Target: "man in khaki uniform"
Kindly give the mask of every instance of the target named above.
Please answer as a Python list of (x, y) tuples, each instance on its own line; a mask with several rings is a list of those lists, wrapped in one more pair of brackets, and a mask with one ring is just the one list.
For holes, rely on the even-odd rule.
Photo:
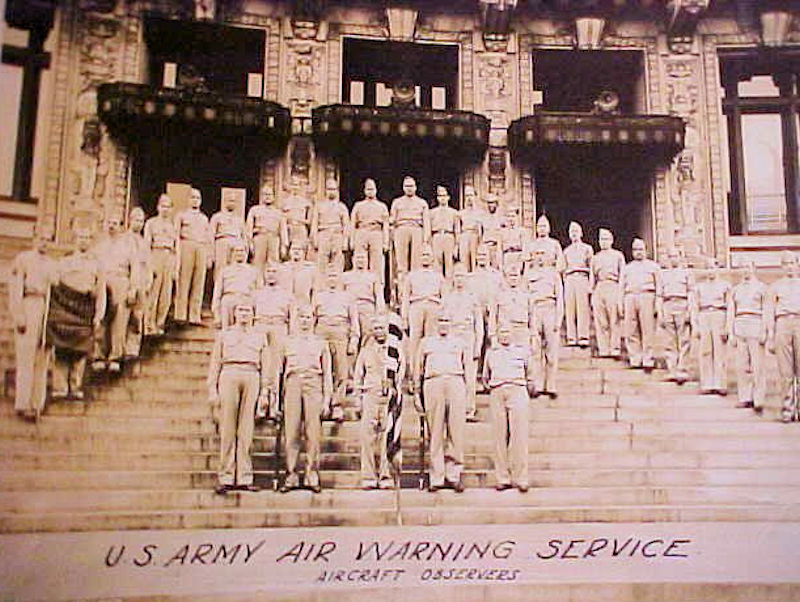
[(621, 311), (624, 316), (625, 338), (630, 368), (642, 368), (650, 372), (655, 366), (654, 354), (656, 315), (656, 299), (660, 294), (659, 265), (646, 257), (646, 245), (642, 239), (636, 238), (632, 243), (632, 261), (628, 263), (622, 271), (621, 286), (624, 296)]
[(465, 367), (471, 352), (460, 338), (452, 336), (450, 332), (450, 322), (446, 312), (441, 311), (438, 316), (437, 333), (423, 338), (415, 357), (413, 376), (413, 388), (421, 381), (424, 398), (424, 411), (430, 431), (430, 448), (429, 491), (434, 492), (449, 484), (457, 493), (463, 492), (464, 488), (461, 478), (464, 459), (464, 440), (466, 417)]
[(536, 318), (531, 296), (527, 287), (523, 284), (519, 269), (512, 267), (506, 275), (504, 289), (497, 292), (490, 310), (489, 318), (491, 346), (496, 346), (498, 328), (501, 323), (507, 324), (512, 330), (512, 342), (516, 345), (524, 346), (532, 344), (532, 337), (536, 327)]
[(253, 257), (252, 262), (261, 272), (267, 262), (280, 262), (286, 250), (288, 242), (288, 231), (285, 217), (282, 211), (276, 207), (274, 191), (271, 186), (265, 185), (261, 192), (260, 203), (250, 208), (248, 212), (245, 226), (247, 238), (250, 242)]
[(466, 418), (468, 422), (477, 422), (477, 414), (476, 384), (477, 376), (477, 367), (484, 335), (483, 311), (477, 297), (467, 289), (467, 274), (466, 267), (461, 263), (457, 263), (454, 269), (452, 290), (443, 294), (441, 305), (444, 311), (448, 313), (452, 326), (452, 335), (462, 339), (467, 348), (470, 352), (466, 358), (465, 377), (467, 396)]
[(727, 338), (731, 328), (727, 322), (731, 288), (728, 282), (722, 279), (719, 265), (715, 258), (710, 258), (708, 264), (709, 271), (706, 279), (696, 284), (692, 307), (692, 330), (699, 339), (699, 356), (698, 360), (699, 368), (701, 393), (706, 394), (717, 393), (721, 395), (727, 395)]
[(529, 247), (530, 243), (529, 231), (521, 226), (519, 215), (515, 209), (509, 209), (506, 213), (504, 226), (501, 230), (501, 234), (500, 247), (501, 251), (500, 260), (500, 268), (506, 271), (516, 265), (516, 269), (521, 269), (524, 260), (523, 255), (525, 249)]
[(139, 262), (122, 229), (119, 217), (107, 217), (106, 222), (106, 238), (95, 246), (95, 255), (100, 262), (108, 289), (107, 312), (100, 331), (95, 338), (94, 360), (92, 367), (95, 371), (107, 369), (111, 372), (120, 372), (124, 353), (131, 308), (136, 298), (136, 288), (132, 285), (139, 282), (140, 277), (138, 272)]
[(340, 274), (344, 269), (344, 252), (350, 240), (350, 218), (347, 207), (344, 203), (339, 200), (339, 189), (338, 182), (333, 179), (327, 179), (325, 185), (325, 192), (326, 198), (314, 205), (311, 215), (310, 238), (317, 255), (317, 261), (320, 271), (326, 271), (328, 266), (333, 266)]
[(336, 267), (329, 266), (325, 281), (325, 288), (314, 293), (312, 300), (312, 307), (316, 323), (315, 333), (326, 341), (330, 349), (333, 374), (334, 395), (330, 416), (325, 416), (337, 421), (342, 421), (344, 417), (342, 405), (345, 395), (349, 370), (352, 364), (351, 357), (356, 355), (360, 336), (357, 310), (353, 298), (340, 287), (340, 275)]
[[(476, 264), (473, 272), (469, 274), (468, 288), (475, 296), (480, 306), (483, 325), (483, 340), (479, 341), (481, 352), (477, 370), (482, 375), (483, 361), (486, 351), (490, 345), (490, 335), (492, 331), (490, 316), (496, 297), (504, 286), (504, 280), (501, 272), (490, 265), (488, 248), (482, 244), (478, 247), (476, 254)], [(483, 387), (482, 381), (479, 385)]]
[[(99, 261), (89, 250), (91, 243), (91, 235), (88, 230), (78, 230), (75, 234), (76, 250), (59, 261), (58, 265), (59, 283), (67, 287), (78, 297), (79, 303), (92, 317), (91, 332), (81, 333), (80, 340), (73, 344), (65, 345), (55, 342), (55, 358), (53, 374), (53, 398), (71, 397), (80, 400), (84, 399), (83, 386), (87, 355), (91, 352), (93, 333), (97, 333), (106, 312), (107, 297), (105, 278)], [(70, 324), (66, 337), (74, 340), (74, 325)]]
[(289, 195), (285, 197), (281, 205), (281, 209), (287, 222), (288, 240), (289, 247), (296, 243), (302, 245), (305, 254), (308, 250), (312, 203), (303, 187), (299, 176), (293, 175), (291, 179), (291, 190)]
[(526, 250), (526, 256), (532, 258), (534, 254), (537, 250), (542, 250), (545, 254), (545, 266), (549, 266), (554, 267), (559, 273), (563, 273), (565, 268), (565, 260), (561, 244), (555, 239), (550, 236), (551, 230), (551, 225), (549, 220), (546, 215), (541, 215), (536, 223), (536, 234)]
[(564, 314), (563, 286), (560, 274), (554, 268), (546, 266), (546, 251), (540, 247), (534, 253), (532, 268), (526, 274), (528, 289), (535, 313), (535, 326), (532, 339), (532, 353), (536, 366), (536, 391), (553, 399), (557, 398), (557, 379), (560, 343), (560, 335)]
[(355, 250), (353, 256), (353, 269), (342, 274), (341, 279), (344, 289), (352, 299), (357, 311), (359, 323), (360, 339), (358, 348), (361, 349), (371, 330), (370, 324), (373, 316), (377, 313), (383, 313), (385, 303), (382, 292), (382, 284), (374, 272), (368, 269), (368, 253), (366, 248), (361, 247)]
[(483, 216), (482, 223), (482, 244), (486, 245), (490, 263), (495, 269), (500, 267), (500, 248), (503, 219), (499, 209), (499, 202), (496, 195), (491, 194), (486, 197), (487, 210)]
[(661, 319), (661, 326), (665, 330), (667, 337), (665, 353), (669, 375), (668, 379), (682, 384), (688, 380), (688, 373), (686, 369), (686, 360), (690, 350), (691, 342), (690, 313), (689, 308), (690, 298), (693, 293), (694, 283), (691, 273), (683, 264), (683, 260), (679, 251), (673, 248), (668, 253), (668, 268), (661, 271), (661, 294), (657, 301), (658, 307), (657, 312)]
[(351, 214), (352, 239), (351, 246), (355, 254), (360, 248), (365, 249), (368, 255), (368, 268), (376, 277), (383, 287), (385, 276), (385, 266), (384, 253), (389, 251), (390, 239), (389, 211), (385, 203), (377, 198), (377, 187), (373, 179), (369, 178), (364, 181), (364, 198), (354, 204)]
[(251, 297), (260, 284), (261, 279), (258, 269), (253, 265), (246, 263), (247, 255), (247, 249), (244, 243), (240, 242), (233, 245), (231, 249), (232, 262), (221, 270), (219, 277), (215, 279), (211, 307), (216, 327), (226, 329), (233, 323), (233, 309), (235, 305)]
[(571, 243), (564, 250), (565, 265), (564, 290), (565, 295), (566, 337), (567, 345), (585, 348), (590, 345), (590, 323), (591, 319), (590, 302), (590, 292), (592, 288), (591, 266), (594, 253), (592, 247), (582, 241), (583, 232), (581, 225), (576, 222), (570, 222), (568, 231)]
[(208, 218), (201, 210), (202, 197), (200, 191), (194, 188), (190, 191), (190, 208), (183, 211), (176, 216), (175, 223), (177, 234), (177, 280), (174, 318), (178, 322), (184, 322), (188, 319), (191, 324), (197, 325), (201, 324), (201, 312), (207, 272), (213, 260), (212, 250), (213, 239)]
[(152, 275), (152, 281), (149, 296), (149, 306), (145, 321), (145, 335), (164, 335), (166, 322), (172, 300), (173, 278), (175, 274), (176, 262), (175, 254), (177, 239), (177, 234), (175, 226), (170, 216), (172, 208), (172, 202), (169, 196), (162, 194), (158, 202), (158, 214), (147, 220), (144, 229), (145, 246), (149, 249), (150, 262), (149, 270)]
[(600, 228), (598, 236), (598, 242), (601, 250), (592, 258), (591, 267), (591, 275), (593, 283), (593, 289), (591, 301), (595, 326), (595, 334), (597, 341), (598, 357), (619, 357), (621, 353), (620, 312), (622, 293), (620, 282), (625, 265), (624, 255), (616, 249), (612, 248), (613, 242), (613, 235), (610, 230)]
[[(273, 263), (268, 263), (264, 269), (264, 285), (254, 293), (253, 298), (255, 308), (254, 329), (265, 337), (270, 351), (270, 362), (276, 361), (275, 354), (280, 348), (285, 338), (288, 334), (292, 316), (292, 310), (295, 300), (292, 294), (278, 284), (278, 266)], [(259, 406), (256, 411), (256, 417), (260, 419), (267, 417), (265, 406)]]
[(279, 491), (286, 492), (299, 487), (298, 461), (301, 445), (301, 427), (305, 436), (306, 452), (306, 469), (305, 486), (317, 493), (321, 491), (319, 473), (321, 438), (321, 418), (323, 414), (329, 412), (333, 387), (329, 346), (325, 340), (313, 333), (313, 314), (310, 306), (300, 306), (297, 310), (297, 331), (287, 337), (276, 355), (271, 386), (271, 398), (278, 398), (278, 384), (282, 381), (285, 458), (287, 475)]
[(766, 378), (764, 371), (764, 347), (767, 337), (766, 307), (767, 303), (767, 287), (756, 277), (755, 264), (748, 260), (744, 265), (744, 276), (741, 282), (732, 288), (728, 313), (728, 324), (733, 325), (729, 337), (736, 341), (737, 353), (737, 383), (739, 408), (752, 408), (757, 413), (762, 413), (765, 398)]
[(223, 268), (231, 262), (231, 250), (234, 245), (247, 244), (244, 221), (240, 218), (236, 211), (238, 203), (236, 197), (229, 195), (222, 199), (220, 211), (216, 212), (209, 221), (209, 225), (214, 242), (214, 270), (213, 275), (215, 284)]
[[(391, 358), (388, 351), (388, 322), (383, 314), (376, 314), (371, 319), (370, 325), (371, 335), (357, 356), (353, 377), (353, 388), (359, 394), (361, 413), (360, 435), (361, 457), (361, 484), (363, 489), (390, 489), (394, 485), (386, 450), (387, 413), (392, 384), (388, 377), (388, 362), (397, 363), (395, 382), (399, 383), (403, 382), (405, 371), (405, 359), (402, 349), (398, 349), (399, 355), (397, 359)], [(375, 454), (376, 450), (379, 455), (378, 469), (376, 471)]]
[(211, 357), (208, 380), (210, 402), (220, 405), (220, 467), (218, 473), (219, 484), (215, 491), (220, 495), (236, 489), (258, 492), (258, 487), (254, 486), (251, 452), (254, 428), (254, 413), (257, 404), (265, 406), (268, 402), (268, 350), (265, 338), (252, 327), (253, 309), (248, 300), (242, 299), (233, 307), (233, 323), (230, 328), (218, 332)]
[(140, 207), (135, 207), (130, 211), (128, 229), (125, 234), (125, 238), (133, 258), (137, 265), (135, 271), (138, 275), (137, 281), (130, 282), (134, 296), (134, 300), (130, 308), (130, 317), (127, 327), (124, 355), (126, 359), (132, 359), (139, 356), (144, 332), (145, 317), (148, 307), (148, 293), (151, 285), (150, 262), (150, 250), (143, 236), (143, 230), (145, 223), (145, 213)]
[(450, 196), (445, 186), (436, 186), (436, 195), (438, 206), (430, 210), (431, 238), (431, 245), (433, 252), (435, 265), (448, 281), (452, 278), (454, 260), (457, 253), (456, 240), (460, 235), (460, 224), (458, 211), (449, 206)]
[(461, 229), (458, 239), (458, 256), (460, 261), (465, 264), (470, 273), (475, 269), (477, 250), (483, 235), (483, 223), (485, 216), (485, 211), (478, 206), (478, 196), (473, 186), (467, 185), (464, 189), (464, 197), (463, 208), (458, 212)]
[(390, 217), (390, 222), (393, 229), (393, 241), (397, 282), (401, 284), (403, 276), (411, 270), (420, 268), (422, 249), (423, 245), (429, 243), (431, 236), (431, 228), (428, 204), (426, 200), (416, 195), (417, 187), (414, 177), (406, 176), (403, 181), (403, 195), (394, 199), (391, 204)]
[(45, 407), (50, 349), (46, 346), (44, 333), (50, 285), (57, 279), (57, 264), (47, 256), (44, 237), (40, 233), (39, 227), (34, 227), (33, 249), (20, 252), (13, 261), (9, 283), (9, 305), (14, 316), (15, 372), (15, 411), (21, 416), (28, 419), (37, 419)]
[(768, 295), (768, 339), (770, 348), (775, 352), (781, 384), (781, 393), (784, 397), (781, 417), (784, 422), (790, 422), (798, 418), (798, 403), (797, 380), (800, 376), (800, 266), (795, 255), (787, 250), (780, 260), (785, 276), (771, 285)]
[(295, 242), (290, 246), (289, 255), (289, 261), (280, 264), (278, 271), (278, 281), (282, 287), (293, 295), (297, 303), (304, 304), (310, 304), (313, 290), (317, 284), (319, 272), (316, 263), (305, 259), (305, 245), (301, 242)]
[(408, 327), (410, 352), (413, 357), (421, 337), (431, 335), (435, 327), (436, 316), (441, 305), (441, 299), (444, 289), (444, 279), (441, 273), (432, 267), (433, 255), (430, 246), (426, 245), (423, 249), (421, 255), (421, 267), (408, 273), (404, 281), (401, 297), (401, 312), (404, 328)]
[(498, 345), (488, 351), (481, 378), (490, 392), (490, 405), (494, 438), (494, 455), (496, 490), (501, 491), (517, 486), (520, 492), (527, 492), (529, 487), (529, 398), (535, 393), (534, 374), (534, 363), (529, 346), (511, 345), (511, 326), (501, 323), (497, 333)]

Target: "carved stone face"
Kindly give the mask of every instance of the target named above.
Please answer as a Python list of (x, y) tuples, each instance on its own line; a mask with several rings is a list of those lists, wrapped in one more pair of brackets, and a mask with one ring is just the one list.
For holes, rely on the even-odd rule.
[(367, 179), (364, 184), (364, 188), (363, 189), (365, 197), (369, 199), (374, 199), (377, 195), (377, 187), (375, 183), (372, 179)]
[(407, 197), (411, 197), (415, 195), (417, 190), (416, 181), (412, 178), (408, 177), (403, 180), (403, 192)]

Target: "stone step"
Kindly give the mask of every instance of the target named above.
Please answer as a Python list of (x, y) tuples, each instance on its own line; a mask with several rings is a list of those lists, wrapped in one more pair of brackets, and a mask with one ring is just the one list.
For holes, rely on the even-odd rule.
[[(70, 418), (73, 425), (85, 417), (111, 416), (138, 417), (184, 418), (190, 419), (212, 418), (213, 410), (209, 403), (182, 399), (167, 401), (154, 401), (131, 397), (125, 400), (110, 401), (106, 399), (97, 399), (90, 401), (65, 401), (59, 400), (51, 402), (46, 405), (42, 421), (47, 422), (52, 418)], [(11, 404), (0, 403), (0, 422), (13, 420), (17, 421), (16, 413)]]
[[(394, 492), (387, 491), (363, 492), (338, 491), (335, 493), (363, 497), (370, 500), (369, 508), (347, 506), (333, 510), (325, 506), (293, 511), (258, 508), (236, 508), (189, 510), (120, 511), (96, 511), (45, 513), (0, 513), (0, 533), (175, 529), (315, 527), (330, 526), (395, 526), (398, 522), (398, 514), (394, 505)], [(617, 522), (624, 523), (647, 522), (794, 522), (800, 519), (800, 508), (796, 505), (697, 505), (693, 506), (651, 505), (598, 507), (592, 504), (583, 506), (514, 506), (473, 508), (469, 505), (473, 499), (468, 491), (458, 497), (462, 506), (440, 506), (439, 501), (458, 494), (448, 491), (428, 495), (433, 499), (424, 506), (402, 505), (400, 515), (403, 525), (515, 524), (533, 523)], [(515, 491), (501, 493), (477, 491), (477, 495), (525, 496)], [(285, 494), (311, 500), (316, 496), (304, 490)], [(268, 493), (231, 494), (237, 497), (272, 495)]]
[[(468, 501), (473, 509), (502, 507), (507, 505), (532, 507), (551, 506), (601, 506), (702, 505), (795, 505), (800, 514), (800, 503), (797, 503), (800, 486), (762, 486), (751, 487), (534, 487), (528, 494), (520, 496), (486, 495), (478, 495)], [(25, 513), (35, 509), (37, 513), (63, 512), (152, 510), (159, 509), (180, 509), (187, 510), (232, 508), (293, 509), (297, 501), (295, 497), (281, 495), (268, 491), (250, 496), (219, 496), (209, 489), (164, 489), (160, 490), (134, 490), (94, 491), (90, 494), (83, 490), (19, 491), (4, 492), (0, 502), (0, 513)], [(342, 508), (332, 503), (339, 498), (322, 495), (316, 502), (329, 510), (337, 511)], [(461, 496), (445, 496), (436, 501), (439, 506), (462, 506)], [(426, 492), (408, 490), (408, 498), (425, 503)], [(370, 508), (369, 499), (357, 499), (363, 508)], [(346, 509), (351, 509), (357, 500), (351, 499)]]
[[(719, 487), (766, 487), (786, 485), (800, 486), (800, 468), (787, 469), (727, 469), (705, 470), (645, 469), (586, 469), (564, 470), (533, 470), (528, 473), (534, 487), (627, 487), (642, 486), (663, 487), (686, 486)], [(0, 491), (106, 490), (157, 489), (211, 489), (217, 484), (217, 474), (212, 463), (211, 468), (203, 470), (139, 470), (132, 468), (121, 470), (87, 470), (77, 471), (55, 470), (0, 470)], [(329, 486), (339, 488), (357, 488), (360, 484), (359, 462), (357, 458), (345, 457), (350, 465), (347, 470), (332, 470), (335, 458), (323, 457), (322, 468), (324, 479)], [(468, 464), (472, 469), (464, 476), (465, 485), (470, 488), (493, 485), (491, 457), (486, 456), (470, 458)], [(256, 482), (270, 485), (275, 473), (267, 467), (273, 462), (256, 462), (255, 476)], [(418, 473), (418, 468), (408, 463), (403, 470), (409, 479)]]
[(7, 437), (29, 436), (37, 438), (44, 437), (59, 437), (67, 433), (74, 439), (83, 435), (104, 434), (113, 435), (119, 433), (133, 434), (139, 432), (144, 441), (148, 435), (159, 434), (173, 434), (192, 433), (213, 434), (217, 432), (216, 423), (209, 417), (199, 417), (183, 416), (173, 417), (123, 416), (108, 415), (94, 416), (83, 416), (79, 420), (72, 416), (48, 415), (35, 424), (16, 420), (0, 420), (0, 439)]

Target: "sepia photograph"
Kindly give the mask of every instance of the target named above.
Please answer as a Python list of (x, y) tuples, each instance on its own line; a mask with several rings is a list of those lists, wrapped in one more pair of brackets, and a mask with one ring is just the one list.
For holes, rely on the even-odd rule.
[(800, 0), (0, 0), (0, 590), (5, 601), (535, 602), (788, 602), (800, 600)]

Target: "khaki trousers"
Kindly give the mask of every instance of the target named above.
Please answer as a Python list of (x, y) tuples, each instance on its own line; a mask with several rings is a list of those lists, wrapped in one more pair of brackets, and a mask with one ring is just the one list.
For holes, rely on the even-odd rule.
[(628, 353), (629, 365), (634, 368), (641, 367), (650, 368), (654, 367), (655, 319), (655, 293), (630, 293), (625, 295), (624, 304), (624, 311), (626, 346)]
[(109, 292), (106, 315), (95, 338), (94, 351), (94, 359), (100, 359), (107, 358), (113, 361), (122, 361), (125, 351), (125, 345), (127, 337), (127, 329), (131, 311), (127, 301), (130, 283), (127, 277), (107, 277), (106, 284)]
[(221, 405), (220, 422), (220, 435), (221, 441), (220, 456), (219, 483), (223, 485), (250, 485), (253, 481), (251, 451), (253, 439), (255, 407), (259, 395), (260, 383), (259, 373), (256, 369), (224, 366), (219, 377), (218, 391)]
[(299, 242), (305, 244), (306, 252), (304, 259), (308, 256), (309, 252), (308, 244), (309, 236), (308, 229), (306, 225), (298, 223), (293, 223), (289, 222), (287, 225), (287, 229), (290, 247), (293, 243)]
[(761, 316), (740, 316), (735, 318), (733, 327), (736, 340), (737, 356), (737, 382), (738, 398), (740, 402), (752, 401), (756, 408), (763, 407), (766, 388), (766, 376), (763, 369), (764, 363), (764, 346), (761, 342), (762, 329)]
[(402, 225), (395, 227), (393, 235), (393, 241), (395, 256), (396, 271), (398, 276), (412, 270), (420, 267), (421, 250), (423, 242), (423, 230), (422, 226), (412, 225)]
[(416, 354), (417, 348), (422, 337), (432, 334), (435, 330), (437, 315), (440, 308), (440, 304), (432, 301), (424, 300), (419, 300), (409, 304), (409, 339), (412, 354)]
[[(388, 398), (381, 395), (381, 390), (365, 392), (362, 397), (362, 413), (360, 427), (361, 480), (363, 485), (376, 485), (378, 480), (392, 479), (386, 452), (386, 437)], [(376, 471), (375, 452), (379, 453), (378, 470)]]
[(460, 261), (467, 266), (468, 271), (472, 272), (475, 269), (477, 249), (479, 244), (479, 236), (478, 232), (472, 231), (465, 231), (461, 233), (458, 243)]
[(453, 331), (453, 335), (461, 339), (468, 350), (467, 356), (465, 362), (466, 411), (468, 415), (473, 414), (477, 411), (477, 376), (478, 358), (473, 357), (473, 352), (475, 344), (475, 336), (473, 332), (468, 332), (455, 328)]
[(223, 268), (231, 263), (231, 248), (237, 243), (241, 242), (240, 238), (236, 236), (223, 236), (223, 237), (215, 239), (214, 244), (214, 271), (213, 269), (214, 283), (218, 279)]
[(726, 324), (726, 312), (722, 310), (702, 310), (698, 316), (699, 348), (699, 366), (700, 386), (701, 390), (727, 390), (727, 346), (723, 340)]
[(45, 317), (45, 296), (23, 296), (22, 307), (14, 309), (22, 313), (25, 332), (21, 333), (14, 331), (15, 353), (15, 410), (40, 412), (44, 409), (46, 398), (47, 378), (50, 350), (43, 345), (43, 332)]
[(444, 274), (445, 278), (450, 279), (453, 273), (454, 259), (454, 255), (456, 243), (454, 234), (445, 232), (432, 234), (432, 246), (435, 264), (438, 270)]
[(565, 276), (565, 297), (566, 331), (567, 344), (588, 344), (590, 335), (590, 322), (591, 316), (589, 279), (587, 274), (579, 273), (574, 273)]
[(598, 355), (602, 357), (620, 354), (621, 345), (620, 318), (618, 311), (620, 288), (618, 282), (608, 281), (603, 281), (597, 283), (591, 298), (595, 327)]
[(133, 358), (140, 356), (142, 340), (144, 332), (145, 315), (147, 310), (147, 298), (144, 292), (140, 290), (134, 303), (130, 308), (130, 315), (127, 327), (125, 346), (125, 356)]
[(334, 392), (333, 406), (341, 406), (345, 396), (345, 389), (349, 374), (350, 362), (347, 352), (350, 331), (348, 323), (338, 322), (327, 322), (320, 320), (316, 327), (316, 334), (321, 337), (327, 342), (331, 355)]
[(552, 305), (537, 305), (536, 310), (537, 315), (536, 330), (533, 337), (532, 349), (534, 360), (537, 364), (535, 372), (536, 378), (536, 387), (538, 392), (557, 392), (557, 378), (560, 341), (560, 324), (556, 324), (556, 308)]
[(197, 324), (201, 322), (201, 311), (206, 281), (208, 248), (205, 244), (189, 241), (180, 241), (180, 253), (179, 276), (177, 284), (175, 311), (175, 320), (186, 321), (188, 316), (189, 322)]
[(686, 362), (691, 346), (691, 334), (689, 310), (687, 300), (681, 299), (667, 299), (662, 306), (664, 326), (667, 337), (665, 352), (666, 363), (670, 376), (683, 378), (687, 377)]
[[(454, 483), (460, 479), (464, 457), (464, 436), (466, 420), (466, 390), (463, 376), (446, 375), (426, 378), (423, 385), (426, 417), (430, 433), (430, 464), (429, 477), (431, 486), (443, 486), (445, 479)], [(447, 443), (447, 453), (444, 452)]]
[(525, 385), (505, 384), (492, 389), (490, 395), (490, 405), (495, 443), (495, 451), (494, 458), (496, 483), (501, 484), (512, 484), (525, 486), (529, 484), (528, 468), (529, 444), (529, 399)]
[(782, 382), (781, 387), (785, 401), (792, 400), (793, 382), (796, 377), (800, 376), (800, 316), (781, 316), (776, 319), (775, 330), (776, 356), (780, 378)]
[(362, 248), (367, 250), (369, 268), (377, 277), (382, 284), (385, 280), (385, 266), (383, 244), (383, 234), (382, 230), (367, 230), (362, 228), (355, 231), (354, 238), (354, 251), (358, 249)]
[(266, 232), (253, 235), (253, 255), (252, 262), (259, 270), (260, 274), (267, 262), (278, 263), (281, 261), (280, 252), (280, 237), (279, 233)]
[(75, 394), (82, 391), (87, 358), (86, 354), (80, 354), (72, 352), (68, 350), (63, 351), (55, 350), (55, 359), (53, 367), (53, 394), (56, 396), (65, 396), (69, 394)]
[[(256, 322), (254, 328), (266, 338), (268, 349), (268, 365), (267, 369), (269, 374), (273, 374), (275, 369), (275, 363), (278, 359), (277, 355), (281, 348), (283, 342), (288, 333), (288, 325), (282, 322), (274, 322), (276, 323)], [(260, 406), (257, 409), (257, 414), (260, 414), (268, 409)]]
[(301, 436), (305, 436), (307, 464), (305, 486), (314, 486), (319, 484), (319, 471), (321, 438), (322, 384), (320, 376), (316, 375), (306, 376), (292, 373), (284, 380), (283, 393), (284, 401), (285, 453), (287, 472), (287, 478), (290, 482), (298, 478), (297, 468), (301, 444)]
[(344, 268), (344, 235), (341, 231), (335, 230), (318, 231), (317, 238), (317, 262), (320, 270), (324, 270), (329, 266), (335, 267), (337, 271), (341, 273)]
[(151, 269), (154, 274), (149, 296), (149, 307), (146, 319), (146, 333), (165, 328), (166, 320), (172, 300), (172, 290), (175, 261), (173, 252), (166, 249), (153, 249), (151, 253)]

